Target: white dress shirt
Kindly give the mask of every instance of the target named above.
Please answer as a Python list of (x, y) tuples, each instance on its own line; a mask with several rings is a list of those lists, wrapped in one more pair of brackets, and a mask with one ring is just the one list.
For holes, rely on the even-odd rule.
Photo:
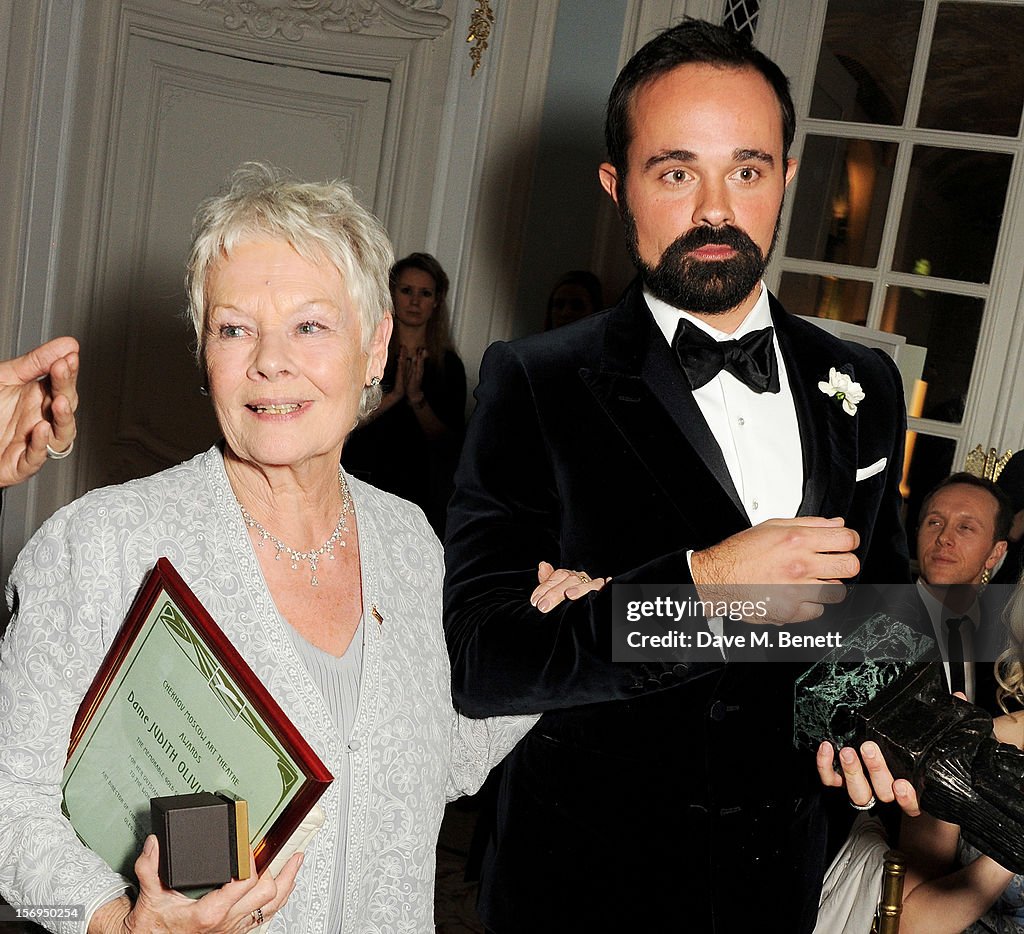
[[(774, 518), (794, 518), (803, 499), (803, 456), (796, 411), (785, 365), (776, 339), (773, 344), (779, 372), (780, 389), (778, 393), (756, 393), (729, 372), (723, 371), (693, 395), (722, 452), (733, 483), (752, 525)], [(656, 298), (645, 290), (644, 296), (665, 339), (671, 344), (680, 318), (684, 317), (717, 341), (737, 339), (753, 331), (772, 326), (767, 289), (762, 282), (758, 300), (734, 333), (719, 331), (700, 318), (679, 310)]]

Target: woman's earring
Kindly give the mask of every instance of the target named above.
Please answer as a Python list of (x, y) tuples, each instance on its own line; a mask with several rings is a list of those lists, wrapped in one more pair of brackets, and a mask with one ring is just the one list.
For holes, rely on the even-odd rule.
[(209, 388), (205, 385), (201, 385), (199, 388), (199, 392), (201, 396), (208, 397), (209, 395)]
[(381, 381), (381, 376), (373, 376), (370, 381), (370, 387), (376, 387), (380, 385)]

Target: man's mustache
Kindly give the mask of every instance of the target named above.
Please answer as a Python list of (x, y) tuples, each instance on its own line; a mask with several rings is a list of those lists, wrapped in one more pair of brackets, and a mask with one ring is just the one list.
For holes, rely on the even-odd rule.
[(694, 228), (680, 235), (663, 253), (662, 262), (667, 258), (681, 259), (693, 251), (712, 245), (728, 246), (738, 253), (751, 253), (763, 259), (759, 246), (742, 230), (729, 224), (718, 227), (703, 226)]

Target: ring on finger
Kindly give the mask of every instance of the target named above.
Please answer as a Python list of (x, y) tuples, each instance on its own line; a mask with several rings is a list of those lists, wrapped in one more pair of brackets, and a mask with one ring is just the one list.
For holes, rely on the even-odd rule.
[(576, 576), (577, 576), (581, 583), (587, 583), (591, 582), (591, 578), (584, 572), (577, 572)]
[(259, 907), (254, 910), (251, 913), (253, 923), (258, 926), (264, 924), (264, 916), (262, 908)]
[(59, 460), (67, 457), (72, 453), (74, 446), (74, 441), (72, 441), (67, 448), (62, 451), (54, 450), (48, 443), (46, 446), (46, 457), (49, 459)]
[(873, 793), (868, 802), (863, 805), (859, 805), (850, 800), (851, 807), (858, 811), (867, 811), (873, 808), (877, 803), (877, 799)]

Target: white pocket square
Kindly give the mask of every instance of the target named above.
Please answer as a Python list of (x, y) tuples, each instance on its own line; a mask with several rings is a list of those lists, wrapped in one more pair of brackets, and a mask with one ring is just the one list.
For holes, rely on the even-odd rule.
[(880, 472), (886, 467), (887, 459), (883, 457), (874, 463), (864, 468), (859, 468), (856, 472), (855, 481), (858, 482), (869, 478)]

